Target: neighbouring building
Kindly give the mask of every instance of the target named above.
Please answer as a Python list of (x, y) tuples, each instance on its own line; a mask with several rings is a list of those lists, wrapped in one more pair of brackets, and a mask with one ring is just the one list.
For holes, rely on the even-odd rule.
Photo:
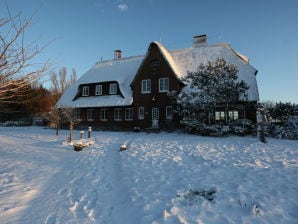
[(214, 113), (214, 123), (218, 122), (225, 116), (233, 115), (230, 119), (249, 119), (256, 122), (256, 104), (259, 99), (257, 84), (256, 79), (257, 70), (250, 65), (248, 58), (234, 51), (229, 44), (223, 43), (208, 45), (206, 41), (206, 35), (194, 36), (192, 47), (174, 50), (167, 50), (160, 42), (151, 42), (145, 55), (123, 58), (119, 49), (115, 51), (114, 59), (98, 62), (69, 88), (64, 93), (57, 103), (58, 107), (66, 106), (76, 108), (77, 114), (82, 120), (80, 125), (106, 129), (130, 129), (137, 127), (144, 129), (150, 128), (173, 129), (179, 127), (179, 119), (174, 112), (175, 102), (166, 94), (170, 91), (175, 90), (179, 91), (184, 87), (184, 83), (180, 80), (190, 72), (197, 71), (200, 64), (205, 64), (209, 61), (214, 61), (220, 57), (224, 58), (227, 62), (237, 65), (238, 69), (238, 76), (239, 80), (244, 80), (250, 87), (247, 93), (247, 101), (236, 102), (232, 111), (224, 111), (219, 107)]

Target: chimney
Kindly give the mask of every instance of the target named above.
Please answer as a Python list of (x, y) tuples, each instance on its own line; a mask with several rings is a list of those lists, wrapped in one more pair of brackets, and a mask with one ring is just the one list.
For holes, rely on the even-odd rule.
[(206, 38), (206, 34), (202, 35), (195, 35), (193, 38), (193, 47), (197, 47), (204, 46), (207, 44)]
[(114, 58), (115, 60), (120, 59), (121, 59), (121, 52), (122, 54), (121, 50), (115, 50), (114, 53)]

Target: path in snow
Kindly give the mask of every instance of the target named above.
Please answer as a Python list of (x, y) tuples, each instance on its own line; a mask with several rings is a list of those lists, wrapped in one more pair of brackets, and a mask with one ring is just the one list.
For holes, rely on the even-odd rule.
[[(59, 196), (65, 198), (61, 201), (67, 201), (69, 206), (69, 217), (61, 215), (55, 217), (52, 213), (47, 218), (47, 224), (56, 223), (68, 223), (67, 219), (68, 220), (72, 220), (69, 223), (101, 223), (105, 224), (112, 223), (119, 223), (113, 220), (118, 217), (117, 212), (121, 211), (121, 207), (125, 202), (129, 196), (125, 185), (122, 184), (121, 161), (119, 148), (125, 139), (114, 136), (109, 137), (98, 137), (97, 139), (100, 143), (91, 146), (78, 153), (81, 156), (75, 159), (73, 168), (66, 173), (69, 178), (67, 186), (63, 186), (58, 192)], [(128, 216), (126, 220), (123, 216), (122, 219), (123, 223), (130, 223), (130, 219), (134, 216)]]

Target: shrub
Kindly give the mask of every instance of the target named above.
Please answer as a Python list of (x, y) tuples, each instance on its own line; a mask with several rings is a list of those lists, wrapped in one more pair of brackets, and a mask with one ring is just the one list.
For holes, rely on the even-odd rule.
[(277, 137), (283, 139), (298, 140), (298, 130), (293, 126), (283, 126), (279, 128), (277, 133), (278, 133)]
[(231, 133), (233, 134), (242, 136), (251, 134), (255, 132), (256, 125), (252, 122), (250, 120), (244, 119), (239, 119), (229, 124), (230, 130), (231, 128)]
[(252, 122), (250, 120), (242, 119), (243, 120), (238, 120), (231, 123), (227, 125), (206, 125), (200, 122), (192, 120), (183, 120), (181, 123), (185, 126), (185, 130), (189, 133), (205, 136), (223, 136), (229, 134), (233, 134), (242, 136), (251, 134), (255, 132), (256, 125)]

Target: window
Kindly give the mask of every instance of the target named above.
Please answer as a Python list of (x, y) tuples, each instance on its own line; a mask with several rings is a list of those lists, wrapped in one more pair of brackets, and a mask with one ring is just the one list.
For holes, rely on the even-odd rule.
[(239, 119), (239, 115), (238, 111), (229, 111), (229, 120), (233, 120), (231, 121), (238, 120)]
[(216, 121), (225, 120), (225, 112), (223, 111), (216, 111), (215, 114), (215, 119)]
[(94, 120), (93, 113), (93, 109), (89, 109), (88, 111), (87, 109), (87, 120), (89, 121), (93, 121)]
[(121, 121), (122, 119), (122, 113), (121, 115), (122, 110), (120, 108), (116, 108), (114, 111), (114, 120), (117, 121)]
[(100, 114), (100, 120), (103, 121), (107, 121), (108, 120), (107, 113), (107, 109), (101, 109)]
[(138, 118), (139, 120), (143, 120), (144, 118), (144, 107), (139, 107), (138, 110)]
[(160, 78), (159, 81), (159, 92), (168, 92), (169, 90), (169, 79), (167, 78)]
[(172, 119), (173, 117), (173, 111), (172, 106), (167, 106), (166, 109), (166, 119)]
[(133, 109), (131, 108), (126, 108), (125, 111), (125, 119), (126, 121), (130, 121), (133, 120)]
[(89, 96), (89, 86), (84, 86), (82, 90), (82, 96)]
[(159, 66), (160, 65), (160, 61), (156, 59), (152, 60), (150, 63), (150, 67), (155, 68)]
[(76, 119), (80, 119), (81, 117), (81, 110), (76, 109), (75, 111), (75, 115)]
[(102, 85), (96, 85), (95, 94), (96, 95), (102, 95)]
[(149, 79), (145, 80), (142, 80), (142, 87), (141, 92), (144, 93), (151, 93), (151, 80)]
[(113, 83), (109, 85), (109, 94), (117, 94), (117, 84), (115, 83)]

